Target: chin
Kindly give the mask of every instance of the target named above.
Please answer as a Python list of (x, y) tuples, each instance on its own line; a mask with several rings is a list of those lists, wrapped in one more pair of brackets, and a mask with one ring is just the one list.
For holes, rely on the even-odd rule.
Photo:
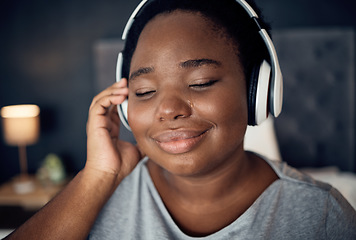
[(214, 164), (206, 162), (207, 158), (203, 157), (184, 156), (174, 155), (176, 156), (166, 157), (161, 160), (158, 160), (154, 158), (150, 158), (153, 163), (157, 165), (165, 171), (173, 175), (183, 177), (193, 177), (200, 176), (206, 174), (212, 170)]

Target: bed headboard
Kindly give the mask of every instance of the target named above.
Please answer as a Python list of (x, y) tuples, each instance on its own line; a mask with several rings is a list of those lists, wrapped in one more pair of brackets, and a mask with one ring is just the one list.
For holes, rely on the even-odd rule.
[(355, 74), (354, 70), (355, 64), (355, 41), (353, 29), (295, 29), (274, 32), (273, 37), (279, 56), (281, 66), (284, 77), (284, 101), (283, 112), (275, 122), (276, 132), (283, 160), (297, 167), (303, 167), (310, 166), (314, 167), (329, 166), (337, 166), (342, 170), (355, 171), (356, 164), (355, 155)]

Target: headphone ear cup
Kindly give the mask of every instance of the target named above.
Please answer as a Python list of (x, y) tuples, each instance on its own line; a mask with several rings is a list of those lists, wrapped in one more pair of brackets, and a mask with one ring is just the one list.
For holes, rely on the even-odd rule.
[[(127, 111), (128, 107), (128, 102), (127, 97), (121, 104), (117, 106), (117, 110), (121, 121), (124, 126), (130, 131), (131, 131), (131, 129), (128, 122), (128, 115)], [(120, 52), (118, 55), (117, 63), (116, 68), (116, 82), (117, 82), (121, 81), (123, 64), (123, 54)]]
[(257, 86), (258, 80), (259, 66), (255, 65), (252, 69), (250, 76), (248, 92), (248, 125), (254, 126), (255, 124), (256, 126), (255, 115), (256, 98)]
[(117, 105), (117, 108), (120, 119), (123, 125), (130, 131), (131, 131), (131, 129), (128, 122), (128, 116), (127, 112), (128, 106), (128, 100), (126, 99), (119, 105)]
[(251, 74), (249, 90), (248, 123), (248, 124), (253, 126), (258, 125), (264, 121), (268, 116), (269, 108), (268, 110), (269, 82), (270, 84), (271, 66), (265, 59), (260, 65), (253, 68)]

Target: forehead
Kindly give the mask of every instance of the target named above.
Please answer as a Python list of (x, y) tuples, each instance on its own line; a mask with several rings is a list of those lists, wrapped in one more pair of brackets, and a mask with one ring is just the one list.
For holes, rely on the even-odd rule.
[[(141, 66), (147, 58), (162, 57), (173, 56), (184, 58), (197, 57), (203, 57), (223, 55), (229, 59), (226, 55), (232, 55), (236, 62), (237, 54), (237, 48), (231, 38), (229, 38), (224, 29), (220, 27), (211, 20), (197, 12), (192, 12), (177, 10), (173, 12), (160, 14), (147, 23), (138, 40), (137, 46), (132, 59), (132, 64), (139, 63)], [(145, 58), (142, 56), (148, 56)]]
[(191, 28), (198, 28), (206, 33), (217, 33), (215, 32), (225, 33), (225, 29), (221, 26), (218, 26), (218, 23), (214, 22), (211, 18), (204, 14), (198, 11), (178, 9), (170, 12), (164, 12), (157, 15), (150, 20), (143, 29), (142, 33), (148, 32), (153, 28), (164, 28), (168, 27), (177, 29), (183, 28), (188, 30)]

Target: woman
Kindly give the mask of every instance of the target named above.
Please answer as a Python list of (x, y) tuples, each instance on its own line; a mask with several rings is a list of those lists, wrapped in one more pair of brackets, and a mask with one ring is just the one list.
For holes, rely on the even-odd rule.
[[(356, 213), (338, 192), (328, 185), (317, 182), (282, 163), (275, 163), (255, 154), (243, 151), (243, 140), (247, 124), (251, 121), (248, 110), (250, 77), (256, 64), (260, 63), (268, 54), (253, 22), (242, 7), (233, 0), (169, 1), (151, 1), (142, 9), (130, 30), (124, 53), (123, 79), (95, 97), (90, 108), (87, 126), (88, 144), (87, 161), (85, 167), (73, 180), (63, 192), (13, 234), (14, 238), (21, 236), (54, 239), (58, 238), (75, 239), (89, 237), (93, 239), (210, 239), (338, 239), (353, 239), (356, 235)], [(115, 106), (120, 104), (128, 97), (128, 122), (137, 141), (137, 146), (118, 140), (119, 120)]]

